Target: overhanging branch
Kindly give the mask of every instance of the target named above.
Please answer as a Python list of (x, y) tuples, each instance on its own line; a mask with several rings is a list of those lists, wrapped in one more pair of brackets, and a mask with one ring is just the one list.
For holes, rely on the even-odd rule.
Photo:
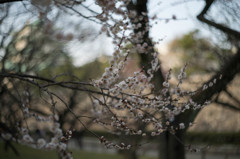
[(229, 103), (227, 103), (219, 101), (215, 101), (215, 103), (221, 105), (221, 106), (229, 108), (236, 111), (240, 111), (240, 108), (237, 107)]
[(19, 2), (24, 0), (0, 0), (0, 4), (8, 3), (15, 2)]
[(225, 93), (233, 100), (238, 104), (240, 105), (240, 100), (236, 98), (236, 97), (231, 94), (233, 93), (231, 93), (227, 90), (225, 90)]
[[(192, 95), (192, 100), (198, 104), (202, 105), (206, 100), (210, 100), (213, 96), (214, 94), (219, 93), (222, 91), (226, 90), (227, 85), (233, 80), (236, 74), (240, 72), (240, 62), (239, 64), (240, 58), (240, 49), (238, 49), (238, 52), (232, 57), (230, 59), (218, 73), (214, 76), (207, 82), (204, 84), (207, 84), (211, 82), (215, 79), (217, 79), (215, 84), (211, 87), (209, 87), (206, 89), (202, 91), (202, 87), (200, 88), (199, 89), (198, 93), (193, 96)], [(177, 116), (178, 120), (179, 121), (183, 121), (187, 123), (192, 122), (195, 118), (199, 112), (201, 110), (189, 110)], [(223, 78), (219, 79), (220, 75)]]
[(214, 27), (219, 30), (223, 32), (229, 36), (236, 38), (236, 39), (240, 39), (240, 32), (237, 31), (232, 29), (220, 24), (216, 23), (213, 21), (211, 21), (205, 18), (205, 15), (210, 8), (214, 1), (215, 0), (206, 0), (206, 4), (204, 8), (201, 13), (197, 16), (198, 20), (199, 20), (213, 27)]

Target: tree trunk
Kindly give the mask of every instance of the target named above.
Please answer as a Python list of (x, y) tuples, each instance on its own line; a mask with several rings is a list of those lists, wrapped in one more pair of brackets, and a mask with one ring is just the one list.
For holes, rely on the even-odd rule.
[(137, 159), (137, 157), (138, 159), (137, 154), (135, 150), (122, 150), (120, 153), (123, 155), (124, 159)]
[(159, 150), (159, 159), (185, 159), (185, 152), (183, 143), (185, 134), (185, 131), (179, 131), (174, 135), (172, 135), (168, 130), (160, 135)]

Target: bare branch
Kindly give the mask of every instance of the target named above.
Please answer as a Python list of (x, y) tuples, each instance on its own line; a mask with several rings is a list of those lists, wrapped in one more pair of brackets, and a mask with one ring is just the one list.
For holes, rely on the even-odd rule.
[(229, 108), (236, 111), (240, 111), (240, 108), (238, 108), (235, 106), (229, 103), (218, 101), (216, 101), (214, 102), (224, 107)]
[(231, 94), (233, 93), (231, 93), (227, 90), (225, 90), (225, 93), (232, 99), (237, 103), (240, 105), (240, 100), (236, 98), (236, 97)]
[(25, 0), (0, 0), (0, 4), (8, 3), (17, 2), (21, 2)]
[(229, 36), (233, 37), (237, 39), (240, 39), (240, 32), (237, 31), (222, 25), (209, 20), (205, 18), (205, 15), (210, 8), (214, 1), (215, 0), (206, 0), (206, 4), (204, 8), (201, 13), (197, 16), (198, 20), (199, 20), (213, 27), (215, 27), (215, 28), (220, 30)]
[[(240, 62), (239, 64), (240, 58), (240, 48), (237, 53), (227, 61), (222, 69), (209, 80), (204, 84), (207, 84), (215, 80), (216, 78), (216, 83), (211, 87), (209, 87), (206, 89), (202, 91), (203, 87), (199, 88), (200, 92), (199, 90), (194, 96), (192, 96), (193, 101), (194, 101), (199, 104), (203, 104), (206, 100), (210, 100), (213, 96), (213, 95), (225, 90), (227, 86), (234, 78), (236, 74), (240, 72)], [(194, 110), (196, 111), (190, 110), (182, 114), (178, 117), (179, 121), (184, 120), (188, 122), (192, 122), (200, 111), (201, 110)]]

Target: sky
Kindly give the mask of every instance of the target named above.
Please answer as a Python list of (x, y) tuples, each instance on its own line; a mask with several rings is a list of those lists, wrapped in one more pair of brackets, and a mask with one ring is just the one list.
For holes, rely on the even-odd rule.
[(153, 8), (152, 12), (150, 9), (150, 15), (156, 14), (161, 18), (171, 18), (174, 14), (179, 20), (172, 21), (174, 20), (172, 20), (166, 23), (165, 19), (161, 21), (156, 25), (152, 28), (151, 33), (150, 35), (155, 39), (153, 40), (157, 40), (157, 38), (163, 38), (162, 44), (166, 44), (167, 43), (176, 37), (188, 32), (199, 27), (199, 23), (196, 19), (196, 15), (200, 13), (200, 12), (204, 6), (205, 3), (202, 1), (194, 1), (183, 3), (177, 4), (179, 3), (173, 3), (177, 1), (172, 0), (168, 1), (163, 1), (166, 3), (161, 3), (158, 7), (151, 7), (151, 5), (154, 6), (155, 3), (150, 4), (149, 8)]
[[(150, 36), (155, 40), (162, 39), (159, 45), (157, 46), (160, 52), (166, 53), (167, 45), (170, 41), (177, 37), (189, 32), (197, 28), (201, 31), (204, 36), (209, 36), (209, 32), (203, 27), (201, 23), (196, 20), (196, 15), (200, 13), (200, 12), (204, 6), (205, 2), (200, 0), (163, 0), (160, 2), (156, 0), (150, 0), (148, 8), (149, 8), (149, 16), (157, 15), (159, 19), (160, 18), (171, 18), (174, 14), (179, 20), (166, 22), (165, 20), (160, 20), (158, 24), (154, 24), (150, 32)], [(95, 41), (91, 41), (91, 45), (86, 44), (77, 44), (73, 42), (72, 45), (74, 44), (76, 46), (70, 47), (71, 54), (74, 58), (74, 65), (80, 66), (92, 61), (103, 54), (111, 55), (113, 51), (113, 46), (110, 39), (105, 36), (99, 36)], [(184, 3), (179, 3), (183, 1)], [(185, 2), (184, 1), (189, 1)]]

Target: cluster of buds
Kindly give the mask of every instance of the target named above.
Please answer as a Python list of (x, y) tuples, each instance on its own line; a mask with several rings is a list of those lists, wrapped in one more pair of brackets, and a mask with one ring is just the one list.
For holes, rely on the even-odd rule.
[(72, 135), (72, 130), (67, 130), (64, 136), (61, 137), (61, 141), (66, 143), (67, 141), (71, 139)]
[[(173, 125), (176, 116), (185, 111), (191, 109), (200, 109), (210, 103), (207, 101), (201, 105), (194, 102), (191, 97), (197, 91), (185, 92), (180, 86), (186, 77), (186, 65), (182, 68), (178, 76), (178, 83), (176, 87), (170, 85), (171, 81), (171, 70), (167, 73), (165, 81), (162, 84), (163, 89), (158, 93), (154, 92), (154, 84), (152, 83), (154, 75), (160, 68), (160, 65), (157, 52), (154, 52), (154, 43), (150, 42), (151, 38), (147, 40), (143, 38), (148, 36), (149, 30), (151, 26), (148, 21), (148, 16), (146, 12), (139, 13), (134, 10), (128, 10), (127, 5), (133, 1), (130, 0), (96, 0), (96, 4), (101, 10), (100, 14), (94, 11), (94, 16), (90, 16), (89, 20), (96, 20), (102, 24), (101, 32), (104, 32), (113, 38), (113, 42), (116, 46), (113, 56), (103, 74), (98, 80), (93, 80), (89, 85), (93, 86), (95, 90), (100, 90), (97, 95), (89, 93), (94, 99), (92, 100), (94, 109), (96, 112), (96, 118), (95, 123), (107, 128), (113, 132), (120, 131), (128, 135), (157, 136), (165, 131), (169, 131), (174, 134), (177, 130), (187, 128), (186, 123), (180, 123)], [(19, 128), (20, 135), (17, 139), (10, 133), (0, 133), (3, 139), (17, 141), (35, 148), (51, 150), (57, 149), (61, 157), (66, 159), (71, 158), (71, 153), (67, 152), (67, 147), (66, 143), (72, 136), (72, 131), (68, 130), (64, 136), (62, 130), (58, 121), (58, 117), (55, 110), (55, 103), (49, 93), (44, 89), (43, 91), (47, 92), (52, 102), (52, 114), (48, 116), (42, 116), (29, 110), (29, 93), (25, 93), (26, 99), (21, 108), (25, 119), (33, 118), (37, 121), (46, 122), (53, 122), (50, 131), (53, 135), (49, 141), (42, 138), (36, 139), (32, 137), (27, 129), (23, 127)], [(130, 51), (128, 50), (125, 56), (123, 46), (129, 43), (133, 45), (136, 52), (142, 55), (150, 55), (152, 59), (149, 64), (151, 68), (144, 69), (134, 72), (132, 76), (122, 79), (120, 78), (120, 74), (124, 68)], [(84, 3), (86, 1), (78, 1), (77, 3), (67, 0), (54, 0), (56, 1), (46, 0), (42, 1), (32, 0), (31, 3), (41, 9), (54, 4), (68, 8), (72, 8), (76, 13), (82, 14), (74, 9), (76, 3), (83, 6), (81, 7), (91, 11)], [(129, 149), (133, 146), (124, 143), (116, 144), (107, 140), (104, 136), (99, 138), (100, 142), (108, 148), (116, 148), (121, 150), (125, 149)], [(74, 34), (65, 34), (58, 33), (54, 36), (59, 40), (73, 40)], [(137, 124), (141, 124), (151, 128), (150, 133), (143, 129), (138, 128)], [(203, 91), (217, 82), (215, 80), (203, 86)], [(171, 18), (176, 20), (176, 15)], [(85, 19), (89, 16), (83, 16)], [(72, 109), (68, 108), (72, 113)]]
[[(5, 132), (1, 133), (2, 138), (5, 140), (11, 140), (37, 149), (50, 150), (56, 149), (61, 157), (62, 158), (67, 159), (71, 159), (71, 153), (67, 152), (67, 146), (66, 141), (71, 138), (72, 134), (70, 130), (66, 132), (66, 134), (64, 137), (62, 130), (58, 121), (59, 119), (58, 115), (55, 112), (51, 115), (45, 116), (41, 116), (36, 113), (31, 111), (32, 112), (29, 111), (30, 99), (29, 93), (24, 93), (25, 97), (26, 97), (25, 100), (21, 106), (22, 111), (24, 119), (27, 122), (28, 119), (33, 118), (38, 122), (43, 122), (48, 124), (52, 123), (49, 130), (52, 134), (51, 138), (47, 140), (44, 136), (40, 136), (36, 138), (36, 135), (33, 135), (29, 130), (28, 126), (21, 125), (18, 125), (18, 132), (20, 132), (16, 135), (13, 135), (13, 134), (9, 132)], [(63, 141), (63, 138), (66, 138), (67, 140)]]
[[(107, 128), (113, 132), (118, 131), (124, 132), (128, 135), (136, 135), (147, 136), (148, 133), (152, 136), (157, 136), (166, 131), (170, 131), (173, 135), (177, 131), (186, 128), (185, 123), (181, 123), (172, 125), (176, 116), (190, 109), (200, 109), (211, 102), (207, 101), (201, 105), (194, 102), (190, 97), (198, 91), (185, 91), (181, 89), (181, 85), (186, 77), (186, 64), (181, 70), (178, 76), (178, 83), (175, 87), (170, 85), (171, 81), (171, 69), (166, 75), (166, 80), (163, 84), (162, 92), (156, 95), (153, 91), (154, 86), (151, 82), (154, 74), (160, 67), (157, 53), (154, 53), (151, 63), (152, 68), (148, 69), (146, 76), (142, 71), (135, 72), (132, 76), (122, 80), (115, 80), (114, 83), (108, 84), (107, 87), (102, 88), (100, 84), (96, 84), (100, 81), (95, 81), (95, 86), (101, 89), (104, 89), (103, 96), (95, 99), (94, 106), (96, 108), (100, 108), (98, 114), (103, 114), (97, 116), (96, 123)], [(150, 134), (147, 130), (138, 129), (135, 123), (140, 123), (152, 127)], [(113, 74), (114, 67), (113, 69), (109, 69), (103, 74)], [(110, 143), (104, 138), (102, 138), (102, 143)], [(107, 95), (107, 98), (103, 97)], [(164, 120), (162, 119), (164, 114)], [(119, 148), (120, 146), (115, 146)]]
[(102, 144), (105, 145), (106, 148), (114, 148), (120, 150), (122, 150), (127, 149), (127, 150), (131, 148), (132, 146), (128, 144), (129, 145), (123, 144), (125, 143), (115, 144), (109, 141), (103, 136), (101, 136), (100, 139), (99, 139)]

